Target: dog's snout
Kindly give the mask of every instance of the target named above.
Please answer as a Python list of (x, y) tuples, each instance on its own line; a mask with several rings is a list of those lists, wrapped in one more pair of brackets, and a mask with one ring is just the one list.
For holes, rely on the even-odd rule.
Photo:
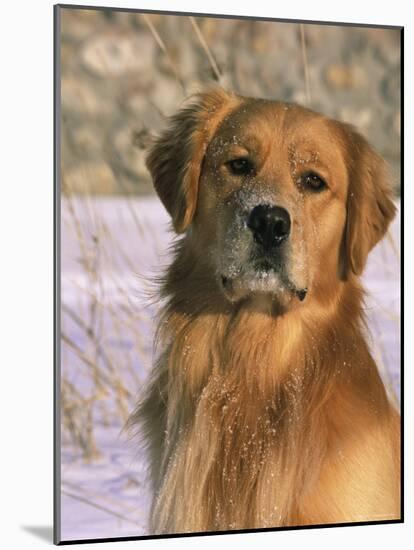
[(266, 249), (277, 247), (289, 236), (291, 224), (290, 216), (287, 210), (281, 207), (267, 204), (260, 204), (253, 208), (249, 216), (247, 224), (253, 234), (254, 240)]

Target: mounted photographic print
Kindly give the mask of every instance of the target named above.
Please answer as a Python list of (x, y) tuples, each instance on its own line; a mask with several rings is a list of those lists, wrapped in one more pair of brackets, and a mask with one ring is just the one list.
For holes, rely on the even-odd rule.
[(400, 253), (402, 197), (401, 146), (401, 76), (402, 28), (320, 22), (281, 21), (248, 17), (180, 14), (63, 5), (55, 7), (56, 356), (55, 385), (55, 543), (203, 534), (219, 534), (268, 529), (402, 522), (401, 424)]

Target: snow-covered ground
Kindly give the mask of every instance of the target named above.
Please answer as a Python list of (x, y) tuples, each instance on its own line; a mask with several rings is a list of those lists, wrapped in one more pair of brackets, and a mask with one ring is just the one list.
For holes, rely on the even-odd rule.
[[(150, 497), (145, 477), (145, 457), (134, 442), (129, 442), (122, 431), (122, 406), (116, 398), (121, 394), (108, 390), (107, 378), (121, 379), (131, 394), (124, 400), (130, 410), (151, 364), (154, 307), (148, 297), (152, 290), (150, 280), (168, 261), (168, 245), (171, 240), (168, 216), (156, 197), (130, 199), (112, 198), (62, 200), (62, 330), (66, 339), (62, 345), (62, 375), (74, 389), (71, 394), (93, 399), (93, 406), (86, 400), (85, 408), (92, 416), (96, 446), (100, 456), (85, 462), (79, 447), (73, 444), (65, 427), (63, 431), (61, 465), (61, 540), (116, 537), (147, 534), (147, 519)], [(398, 216), (391, 227), (390, 237), (381, 242), (371, 254), (364, 278), (369, 295), (366, 306), (371, 334), (372, 349), (391, 395), (399, 399), (400, 383), (400, 304), (399, 237), (400, 220)], [(102, 373), (93, 373), (93, 364), (101, 366)]]

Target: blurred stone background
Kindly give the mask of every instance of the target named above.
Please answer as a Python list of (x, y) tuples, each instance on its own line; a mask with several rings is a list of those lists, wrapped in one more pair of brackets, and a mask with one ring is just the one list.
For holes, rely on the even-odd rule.
[(64, 190), (75, 193), (108, 194), (146, 194), (154, 192), (144, 162), (146, 148), (153, 134), (162, 129), (166, 117), (176, 111), (188, 95), (215, 81), (242, 94), (302, 103), (335, 118), (352, 123), (364, 134), (389, 163), (397, 195), (399, 191), (400, 149), (400, 31), (396, 29), (380, 29), (308, 24), (304, 26), (311, 99), (307, 102), (300, 25), (261, 21), (128, 13), (111, 10), (85, 10), (64, 8), (61, 12), (62, 181)]

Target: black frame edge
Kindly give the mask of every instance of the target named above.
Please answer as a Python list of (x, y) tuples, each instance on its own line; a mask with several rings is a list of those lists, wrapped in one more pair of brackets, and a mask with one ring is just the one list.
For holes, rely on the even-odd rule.
[(60, 122), (61, 86), (60, 63), (60, 7), (56, 4), (53, 8), (53, 43), (54, 47), (53, 54), (53, 185), (53, 217), (54, 239), (53, 261), (54, 309), (53, 315), (54, 323), (53, 378), (53, 401), (54, 405), (53, 418), (53, 462), (54, 466), (53, 479), (53, 542), (56, 546), (61, 543), (61, 478), (60, 474), (61, 460), (60, 374), (60, 265), (61, 261), (60, 236), (60, 223), (61, 219), (60, 202)]
[(404, 339), (405, 329), (404, 296), (404, 234), (405, 226), (404, 195), (404, 180), (405, 176), (404, 161), (404, 63), (405, 59), (404, 54), (404, 27), (402, 27), (400, 37), (400, 75), (401, 79), (400, 90), (400, 110), (401, 118), (400, 141), (400, 239), (400, 314), (401, 318), (400, 331), (400, 349), (401, 353), (400, 368), (400, 396), (401, 418), (401, 463), (400, 467), (401, 481), (401, 519), (404, 524), (405, 508), (404, 458), (405, 428), (405, 410), (404, 406), (405, 400), (405, 382), (404, 378), (405, 372), (405, 366)]
[(212, 18), (229, 19), (266, 21), (284, 23), (301, 23), (313, 25), (340, 26), (347, 26), (367, 28), (402, 29), (401, 25), (389, 25), (378, 23), (354, 23), (333, 21), (308, 20), (281, 18), (275, 18), (262, 16), (248, 15), (226, 14), (203, 13), (195, 12), (185, 12), (169, 10), (155, 10), (147, 9), (104, 6), (79, 5), (75, 4), (57, 4), (58, 7), (65, 9), (74, 9), (93, 10), (112, 11), (138, 13), (166, 15), (179, 16), (188, 16)]
[(384, 520), (325, 524), (294, 526), (271, 528), (262, 528), (241, 530), (219, 531), (200, 532), (188, 533), (180, 533), (156, 535), (131, 536), (123, 537), (113, 537), (94, 539), (76, 539), (59, 542), (58, 545), (88, 544), (110, 542), (119, 542), (143, 540), (152, 540), (178, 538), (206, 537), (214, 536), (240, 534), (271, 533), (282, 531), (298, 531), (303, 530), (326, 529), (341, 527), (357, 527), (371, 525), (379, 525), (400, 524), (405, 523), (400, 519), (395, 520)]

